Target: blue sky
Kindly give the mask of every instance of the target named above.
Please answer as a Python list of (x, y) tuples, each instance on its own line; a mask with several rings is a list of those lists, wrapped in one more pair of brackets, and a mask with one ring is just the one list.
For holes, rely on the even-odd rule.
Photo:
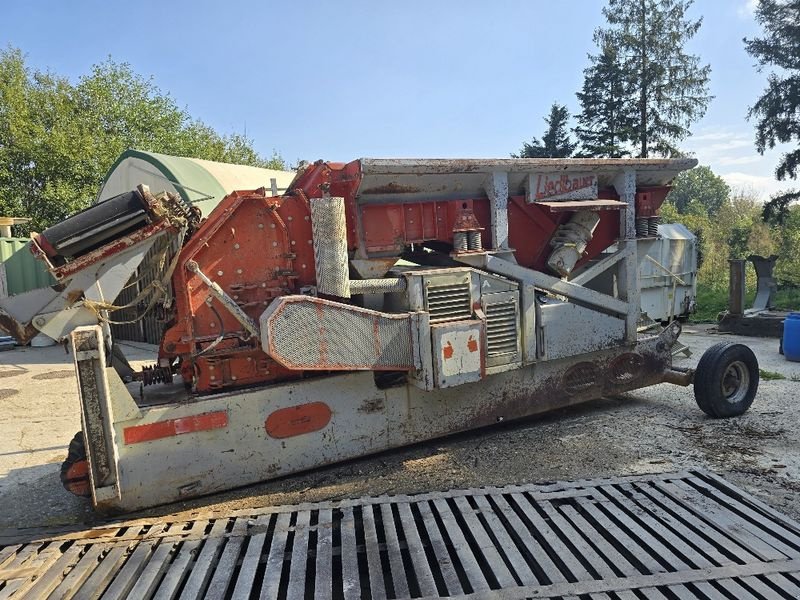
[[(412, 0), (390, 2), (346, 0), (292, 2), (176, 0), (126, 2), (42, 0), (5, 0), (0, 17), (0, 44), (22, 48), (32, 66), (76, 78), (109, 55), (153, 79), (193, 115), (223, 132), (246, 132), (263, 154), (276, 150), (289, 161), (322, 159), (344, 161), (360, 157), (504, 157), (545, 128), (542, 120), (554, 100), (577, 112), (575, 92), (580, 88), (594, 29), (602, 24), (603, 0), (522, 1)], [(711, 92), (715, 97), (705, 118), (694, 126), (692, 138), (680, 144), (736, 187), (746, 187), (765, 197), (787, 186), (772, 179), (779, 151), (760, 157), (753, 147), (753, 124), (746, 121), (747, 109), (762, 91), (767, 75), (757, 73), (740, 40), (759, 33), (753, 17), (754, 0), (697, 0), (691, 14), (704, 17), (703, 27), (688, 48), (712, 65)]]

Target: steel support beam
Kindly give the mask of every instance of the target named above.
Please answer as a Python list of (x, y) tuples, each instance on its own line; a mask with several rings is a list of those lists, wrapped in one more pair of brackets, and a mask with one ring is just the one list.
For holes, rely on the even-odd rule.
[(497, 250), (505, 250), (509, 249), (508, 238), (508, 194), (509, 190), (508, 175), (506, 172), (491, 172), (483, 185), (490, 202), (492, 247)]
[(497, 273), (550, 292), (620, 315), (626, 315), (630, 312), (628, 305), (621, 300), (561, 279), (511, 263), (495, 256), (487, 255), (485, 259), (485, 266), (489, 271)]
[(627, 307), (626, 320), (626, 341), (631, 342), (637, 341), (638, 333), (638, 324), (640, 316), (641, 306), (640, 292), (638, 276), (638, 259), (635, 238), (618, 242), (622, 245), (630, 247), (630, 251), (624, 260), (619, 263), (617, 283), (618, 294), (621, 300), (625, 302)]
[(614, 185), (620, 200), (627, 205), (626, 210), (620, 211), (620, 239), (630, 239), (635, 238), (635, 211), (636, 185), (636, 169), (626, 169), (614, 178)]
[(636, 235), (635, 230), (636, 170), (628, 168), (623, 170), (614, 180), (614, 185), (621, 201), (625, 202), (628, 207), (620, 213), (620, 247), (629, 246), (630, 252), (619, 265), (617, 285), (619, 297), (627, 303), (628, 310), (626, 316), (626, 341), (631, 342), (636, 341), (638, 334), (637, 330), (641, 307), (640, 292), (638, 277), (638, 258), (636, 250)]

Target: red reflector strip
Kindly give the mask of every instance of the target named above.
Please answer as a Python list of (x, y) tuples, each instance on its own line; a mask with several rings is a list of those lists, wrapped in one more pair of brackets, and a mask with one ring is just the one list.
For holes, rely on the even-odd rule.
[(189, 433), (223, 428), (228, 425), (228, 416), (227, 411), (216, 411), (192, 416), (160, 421), (150, 424), (128, 427), (123, 430), (125, 444), (133, 444)]

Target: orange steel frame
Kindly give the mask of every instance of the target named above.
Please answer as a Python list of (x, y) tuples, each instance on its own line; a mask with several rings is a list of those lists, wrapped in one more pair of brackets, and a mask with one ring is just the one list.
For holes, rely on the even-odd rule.
[[(180, 361), (182, 379), (192, 383), (193, 391), (201, 393), (303, 377), (303, 372), (283, 368), (260, 349), (258, 340), (250, 336), (228, 311), (209, 299), (205, 284), (185, 266), (192, 259), (255, 321), (273, 299), (283, 295), (301, 293), (304, 288), (316, 285), (309, 204), (326, 193), (344, 197), (349, 251), (364, 258), (399, 257), (410, 245), (432, 242), (452, 243), (454, 225), (464, 207), (472, 210), (482, 228), (490, 228), (489, 204), (487, 198), (465, 198), (372, 204), (358, 204), (361, 170), (359, 160), (344, 164), (318, 162), (304, 169), (284, 196), (270, 198), (264, 190), (234, 192), (225, 198), (182, 249), (172, 282), (176, 296), (174, 309), (160, 347), (159, 357), (162, 364)], [(544, 207), (528, 204), (522, 196), (511, 196), (508, 206), (509, 242), (520, 265), (544, 271), (552, 233), (570, 215), (550, 212)], [(601, 211), (600, 222), (583, 260), (590, 260), (612, 244), (619, 235), (619, 210)], [(601, 190), (603, 197), (618, 198), (613, 190)], [(391, 187), (381, 192), (391, 194)]]

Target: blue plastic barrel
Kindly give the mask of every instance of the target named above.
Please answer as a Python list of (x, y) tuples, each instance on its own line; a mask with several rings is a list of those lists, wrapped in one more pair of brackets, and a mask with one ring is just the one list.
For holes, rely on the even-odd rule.
[(783, 339), (783, 349), (786, 360), (800, 362), (800, 312), (790, 312), (784, 322)]

